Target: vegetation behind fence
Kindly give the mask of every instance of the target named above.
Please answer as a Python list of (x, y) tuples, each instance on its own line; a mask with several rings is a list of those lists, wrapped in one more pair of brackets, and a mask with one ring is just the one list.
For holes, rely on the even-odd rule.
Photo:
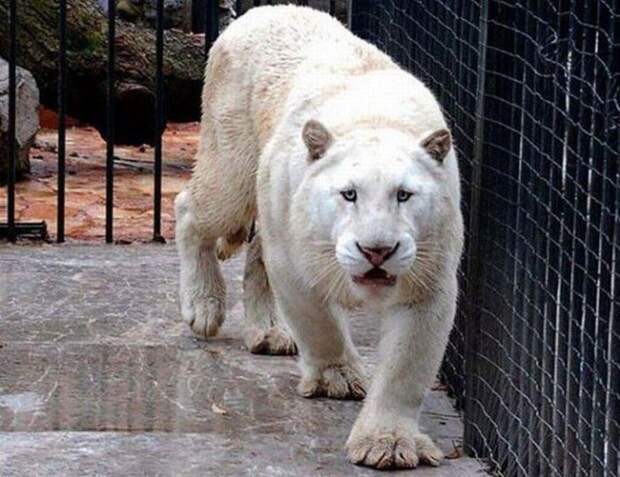
[(583, 475), (618, 475), (620, 388), (619, 228), (620, 88), (620, 1), (488, 1), (450, 2), (426, 0), (353, 1), (353, 31), (379, 46), (428, 84), (439, 97), (454, 132), (463, 175), (465, 216), (469, 224), (467, 252), (462, 265), (462, 292), (459, 314), (442, 373), (465, 411), (467, 448), (490, 461), (504, 475), (556, 476)]

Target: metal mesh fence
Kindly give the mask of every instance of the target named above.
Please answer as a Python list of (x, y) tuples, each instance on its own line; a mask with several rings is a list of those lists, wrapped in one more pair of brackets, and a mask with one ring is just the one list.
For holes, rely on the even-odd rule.
[(495, 471), (503, 475), (558, 476), (587, 475), (619, 475), (620, 385), (619, 229), (620, 189), (618, 165), (620, 158), (620, 1), (513, 1), (353, 0), (353, 32), (378, 45), (432, 88), (444, 109), (453, 130), (463, 177), (464, 213), (469, 226), (462, 275), (460, 310), (441, 374), (463, 408), (466, 428), (465, 443), (469, 451), (489, 459)]

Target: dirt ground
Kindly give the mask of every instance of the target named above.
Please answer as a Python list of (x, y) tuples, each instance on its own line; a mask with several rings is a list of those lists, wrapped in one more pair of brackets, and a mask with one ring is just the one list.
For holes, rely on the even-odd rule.
[[(65, 233), (68, 240), (101, 241), (105, 234), (105, 178), (106, 144), (95, 129), (88, 127), (72, 127), (67, 130), (66, 149), (66, 208)], [(124, 242), (145, 241), (152, 239), (153, 221), (153, 170), (154, 148), (146, 145), (138, 147), (115, 146), (114, 198), (114, 239)], [(27, 179), (16, 184), (16, 220), (21, 221), (46, 221), (50, 238), (55, 239), (56, 232), (57, 198), (57, 131), (53, 129), (42, 129), (37, 135), (36, 142), (30, 153), (31, 172)], [(174, 237), (174, 221), (173, 200), (191, 174), (191, 168), (198, 143), (198, 123), (169, 124), (163, 138), (162, 221), (162, 233), (167, 240)], [(5, 221), (7, 192), (4, 186), (0, 191), (0, 221)]]

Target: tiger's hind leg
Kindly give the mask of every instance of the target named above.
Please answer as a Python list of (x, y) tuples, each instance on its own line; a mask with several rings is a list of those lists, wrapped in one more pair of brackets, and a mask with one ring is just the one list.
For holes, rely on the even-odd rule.
[(297, 353), (297, 348), (285, 323), (277, 309), (263, 260), (260, 237), (258, 233), (253, 239), (248, 249), (245, 268), (243, 297), (245, 312), (245, 323), (244, 340), (249, 351), (255, 354), (282, 355), (292, 355)]

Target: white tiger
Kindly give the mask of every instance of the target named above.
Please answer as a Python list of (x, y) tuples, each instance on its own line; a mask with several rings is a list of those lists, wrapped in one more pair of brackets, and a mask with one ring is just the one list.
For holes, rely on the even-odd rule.
[[(463, 238), (458, 165), (447, 126), (433, 93), (376, 48), (353, 35), (328, 15), (306, 8), (279, 6), (255, 8), (231, 25), (213, 45), (206, 71), (200, 146), (192, 179), (176, 201), (177, 241), (181, 262), (180, 293), (183, 316), (198, 337), (215, 335), (224, 319), (225, 287), (217, 259), (229, 257), (244, 240), (255, 217), (259, 234), (248, 250), (244, 291), (247, 326), (245, 340), (251, 351), (277, 354), (299, 352), (301, 375), (298, 390), (303, 396), (366, 399), (346, 445), (351, 462), (379, 468), (413, 468), (420, 462), (438, 466), (443, 454), (417, 426), (425, 389), (434, 381), (452, 327), (457, 295), (456, 275)], [(375, 315), (383, 330), (379, 362), (370, 385), (348, 330), (347, 316), (353, 307)]]

